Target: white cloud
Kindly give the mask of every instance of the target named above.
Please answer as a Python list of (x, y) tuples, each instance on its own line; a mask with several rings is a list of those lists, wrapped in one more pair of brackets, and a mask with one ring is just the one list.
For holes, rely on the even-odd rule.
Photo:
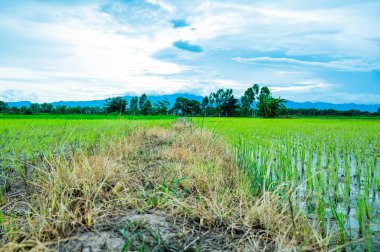
[(151, 57), (153, 53), (171, 45), (170, 41), (160, 38), (158, 34), (140, 34), (124, 35), (117, 32), (123, 28), (123, 25), (118, 23), (109, 16), (101, 13), (97, 9), (92, 10), (86, 10), (80, 17), (84, 16), (91, 20), (98, 20), (95, 24), (81, 18), (73, 17), (68, 17), (57, 23), (52, 23), (41, 25), (37, 23), (35, 29), (40, 31), (46, 38), (68, 44), (72, 47), (70, 51), (71, 57), (65, 61), (70, 61), (75, 64), (67, 64), (68, 62), (64, 62), (66, 66), (77, 68), (80, 72), (91, 73), (107, 78), (122, 80), (126, 75), (133, 74), (144, 74), (148, 73), (161, 74), (172, 74), (182, 72), (182, 67), (177, 64), (156, 60)]
[(173, 13), (175, 9), (175, 7), (161, 0), (145, 0), (148, 2), (159, 6), (163, 9), (171, 13)]
[(27, 21), (25, 26), (21, 23), (13, 23), (24, 35), (37, 36), (53, 43), (66, 44), (65, 52), (68, 56), (53, 60), (46, 58), (42, 59), (45, 65), (31, 66), (27, 68), (7, 67), (0, 67), (0, 78), (1, 84), (0, 91), (4, 91), (9, 88), (20, 90), (33, 90), (39, 93), (39, 98), (30, 97), (39, 101), (45, 100), (52, 101), (58, 99), (67, 99), (76, 100), (101, 98), (131, 92), (158, 92), (164, 89), (163, 93), (180, 91), (186, 81), (180, 80), (169, 80), (162, 76), (182, 73), (187, 68), (174, 63), (162, 61), (153, 58), (152, 54), (164, 48), (171, 46), (173, 38), (165, 35), (165, 31), (159, 30), (154, 34), (137, 33), (128, 35), (119, 32), (124, 30), (128, 32), (128, 27), (107, 14), (100, 12), (97, 6), (85, 7), (73, 9), (56, 10), (53, 21), (49, 22), (41, 22)]
[(218, 1), (208, 2), (203, 3), (193, 11), (193, 15), (189, 19), (192, 26), (182, 32), (185, 39), (200, 40), (213, 40), (207, 44), (213, 46), (250, 49), (262, 51), (283, 51), (289, 55), (321, 55), (333, 58), (349, 57), (354, 58), (380, 60), (380, 48), (372, 39), (380, 39), (380, 32), (377, 25), (380, 21), (380, 16), (368, 10), (380, 8), (380, 4), (375, 2), (369, 5), (365, 4), (350, 5), (331, 8), (308, 8), (298, 9), (287, 6), (279, 7), (271, 1), (265, 1), (269, 4), (243, 3), (245, 4)]
[[(31, 2), (26, 9), (21, 6), (13, 9), (12, 15), (0, 12), (0, 36), (2, 29), (11, 30), (14, 34), (35, 40), (38, 44), (19, 40), (29, 49), (27, 54), (16, 53), (15, 60), (0, 60), (0, 93), (9, 90), (25, 90), (30, 93), (38, 93), (38, 97), (30, 96), (40, 101), (97, 99), (125, 93), (157, 93), (192, 92), (204, 95), (219, 88), (233, 88), (237, 95), (241, 94), (249, 83), (264, 83), (270, 85), (276, 94), (296, 99), (329, 99), (323, 95), (346, 83), (328, 79), (324, 72), (359, 72), (365, 74), (380, 69), (380, 31), (378, 27), (380, 16), (376, 11), (380, 6), (380, 2), (356, 3), (350, 5), (340, 0), (331, 7), (327, 1), (315, 3), (290, 0), (279, 1), (188, 1), (150, 0), (132, 3), (112, 2), (110, 11), (102, 9), (103, 0), (99, 2), (89, 1), (79, 5), (56, 5), (40, 1), (35, 7)], [(157, 59), (157, 53), (169, 51), (175, 41), (188, 41), (203, 48), (204, 52), (200, 54), (179, 51), (169, 52), (163, 60)], [(179, 18), (188, 21), (190, 25), (179, 29), (173, 29), (170, 20)], [(54, 46), (54, 52), (60, 56), (53, 57), (43, 50)], [(42, 53), (30, 54), (36, 47)], [(357, 99), (346, 95), (340, 99)], [(139, 11), (141, 2), (147, 8)], [(152, 7), (152, 3), (160, 8)]]
[(308, 80), (310, 81), (305, 81), (300, 83), (294, 84), (271, 84), (270, 86), (271, 90), (275, 93), (282, 94), (286, 92), (299, 93), (308, 93), (316, 91), (329, 91), (331, 87), (331, 84), (325, 83), (324, 81), (320, 80)]
[(236, 57), (238, 58), (233, 58), (233, 60), (240, 63), (253, 64), (262, 64), (281, 65), (285, 64), (289, 66), (295, 65), (296, 66), (305, 66), (319, 68), (326, 68), (335, 70), (340, 71), (355, 71), (364, 72), (376, 70), (380, 70), (380, 64), (377, 65), (364, 62), (360, 60), (341, 60), (324, 62), (299, 60), (291, 58), (280, 58), (266, 57), (246, 58)]
[[(50, 102), (60, 100), (87, 100), (102, 99), (113, 96), (128, 94), (154, 93), (161, 94), (169, 94), (179, 92), (183, 92), (192, 88), (193, 86), (190, 80), (180, 78), (172, 79), (165, 78), (164, 76), (150, 75), (128, 75), (121, 81), (116, 81), (112, 79), (103, 79), (95, 75), (82, 75), (75, 73), (33, 71), (22, 69), (6, 69), (0, 68), (0, 97), (7, 101), (13, 101), (28, 98), (34, 102), (42, 102), (46, 101)], [(13, 90), (13, 95), (9, 95), (9, 90)], [(20, 97), (16, 98), (19, 93)]]
[(38, 97), (36, 93), (21, 90), (9, 89), (5, 89), (7, 90), (0, 91), (0, 100), (7, 101), (37, 101), (38, 99)]

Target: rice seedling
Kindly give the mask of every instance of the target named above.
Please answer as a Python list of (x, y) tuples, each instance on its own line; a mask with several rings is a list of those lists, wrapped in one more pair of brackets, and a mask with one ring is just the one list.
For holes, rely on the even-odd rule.
[[(296, 192), (298, 205), (305, 206), (304, 211), (321, 224), (319, 229), (322, 234), (327, 230), (336, 230), (337, 237), (333, 238), (330, 244), (338, 244), (362, 242), (361, 237), (373, 237), (371, 244), (365, 244), (370, 248), (374, 244), (379, 247), (379, 230), (370, 229), (380, 220), (380, 206), (378, 202), (379, 185), (380, 127), (380, 121), (376, 119), (275, 119), (271, 120), (242, 118), (238, 119), (216, 118), (207, 118), (202, 121), (203, 128), (213, 129), (216, 133), (221, 134), (232, 147), (239, 162), (243, 163), (244, 169), (252, 174), (252, 187), (257, 188), (256, 193), (273, 189), (268, 187), (271, 177), (278, 184), (284, 183), (295, 186), (305, 184), (298, 190), (306, 190), (310, 196), (306, 198), (302, 191)], [(275, 175), (267, 177), (260, 175), (268, 172)], [(336, 211), (337, 206), (344, 209)], [(352, 224), (354, 218), (357, 226)], [(306, 204), (300, 204), (306, 200)], [(255, 161), (250, 157), (255, 157)]]

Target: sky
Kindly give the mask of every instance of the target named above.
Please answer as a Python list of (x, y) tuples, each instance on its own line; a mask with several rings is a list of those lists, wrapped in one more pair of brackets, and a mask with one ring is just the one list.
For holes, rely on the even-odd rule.
[(249, 87), (256, 83), (269, 86), (275, 96), (299, 102), (303, 101), (343, 103), (380, 104), (380, 0), (322, 0), (316, 1), (294, 0), (238, 0), (234, 1), (180, 0), (64, 0), (0, 0), (0, 99), (8, 102), (26, 100), (34, 102), (48, 102), (64, 100), (93, 100), (122, 95), (189, 93), (201, 95), (206, 95), (220, 88), (232, 88), (238, 98)]

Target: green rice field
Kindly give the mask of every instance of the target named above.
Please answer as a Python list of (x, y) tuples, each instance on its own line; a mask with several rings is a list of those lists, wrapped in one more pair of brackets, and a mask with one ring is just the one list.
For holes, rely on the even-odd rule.
[(153, 117), (149, 118), (139, 117), (124, 117), (122, 118), (114, 116), (55, 116), (44, 115), (30, 117), (20, 116), (16, 117), (10, 116), (3, 116), (0, 120), (0, 155), (1, 179), (4, 187), (8, 187), (14, 176), (26, 177), (27, 173), (44, 160), (48, 160), (53, 156), (68, 156), (74, 152), (82, 152), (86, 155), (98, 149), (104, 148), (115, 141), (126, 136), (133, 128), (166, 127), (170, 126), (174, 121), (175, 117)]
[(353, 240), (362, 240), (366, 248), (379, 249), (380, 223), (380, 120), (366, 119), (256, 119), (205, 118), (207, 119), (193, 119), (196, 124), (221, 136), (230, 144), (240, 164), (252, 177), (252, 193), (260, 193), (267, 190), (274, 190), (280, 186), (284, 188), (281, 192), (289, 194), (293, 204), (313, 221), (317, 221), (321, 232), (332, 237), (332, 241), (338, 241), (343, 244)]
[[(217, 138), (222, 138), (233, 152), (239, 165), (249, 176), (252, 181), (251, 186), (252, 193), (259, 195), (267, 191), (272, 191), (277, 193), (292, 206), (292, 215), (306, 215), (312, 224), (318, 227), (318, 231), (330, 240), (331, 244), (361, 244), (350, 246), (353, 250), (363, 248), (376, 251), (380, 245), (380, 119), (267, 119), (245, 118), (191, 118), (192, 122), (203, 130), (211, 131)], [(26, 177), (29, 171), (39, 164), (40, 160), (48, 160), (53, 156), (64, 156), (77, 151), (89, 154), (112, 143), (115, 139), (124, 137), (133, 127), (169, 127), (176, 121), (175, 117), (105, 117), (47, 116), (41, 117), (0, 117), (0, 160), (2, 192), (6, 191), (8, 186), (17, 179)]]

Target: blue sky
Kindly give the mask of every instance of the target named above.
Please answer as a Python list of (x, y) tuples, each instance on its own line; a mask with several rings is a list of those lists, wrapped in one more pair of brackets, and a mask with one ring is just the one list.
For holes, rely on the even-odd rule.
[(184, 92), (205, 95), (220, 88), (233, 88), (236, 95), (240, 96), (246, 88), (255, 83), (268, 85), (276, 96), (296, 101), (321, 101), (337, 103), (355, 102), (369, 104), (380, 103), (380, 0), (326, 0), (314, 1), (292, 0), (246, 0), (232, 1), (182, 0), (178, 1), (160, 0), (122, 0), (118, 1), (104, 0), (93, 1), (79, 0), (60, 1), (56, 0), (0, 0), (0, 100), (10, 101), (29, 100), (36, 102), (67, 100), (91, 100), (126, 94), (166, 94)]

